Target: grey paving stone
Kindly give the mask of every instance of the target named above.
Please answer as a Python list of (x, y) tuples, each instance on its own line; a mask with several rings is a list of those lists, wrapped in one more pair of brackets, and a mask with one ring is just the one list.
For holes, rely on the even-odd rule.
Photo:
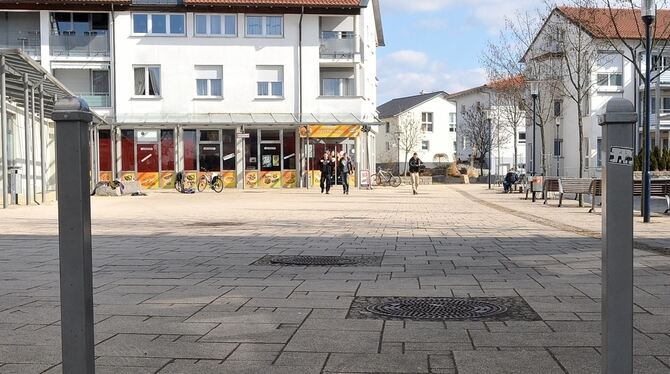
[(503, 352), (495, 351), (455, 351), (454, 355), (457, 369), (459, 374), (479, 374), (487, 372), (492, 373), (521, 374), (532, 373), (555, 374), (565, 374), (560, 367), (553, 359), (549, 353), (545, 351), (524, 351), (520, 350)]
[(333, 353), (326, 363), (325, 372), (387, 373), (428, 373), (428, 358), (426, 354), (410, 353), (398, 355), (392, 354), (347, 354)]
[(369, 331), (344, 331), (322, 330), (301, 330), (297, 331), (286, 346), (285, 351), (314, 352), (341, 352), (364, 353), (376, 353), (379, 347), (380, 333)]
[(150, 335), (120, 334), (96, 346), (96, 354), (104, 356), (117, 357), (142, 357), (165, 358), (211, 359), (216, 359), (223, 360), (234, 350), (237, 344), (231, 343), (192, 343), (175, 341), (171, 342), (162, 340), (153, 340), (157, 337)]
[(286, 343), (294, 333), (297, 327), (286, 327), (282, 328), (280, 324), (241, 323), (227, 323), (222, 324), (210, 331), (199, 340), (203, 342), (220, 342), (243, 343)]

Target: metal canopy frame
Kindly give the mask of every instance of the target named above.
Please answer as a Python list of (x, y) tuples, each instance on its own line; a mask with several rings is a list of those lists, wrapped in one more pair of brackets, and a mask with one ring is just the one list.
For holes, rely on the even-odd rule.
[[(45, 157), (47, 153), (44, 128), (46, 119), (51, 118), (55, 103), (60, 98), (75, 97), (75, 95), (38, 63), (20, 49), (0, 49), (0, 116), (2, 152), (2, 177), (3, 209), (8, 207), (9, 186), (8, 161), (8, 104), (24, 110), (25, 149), (26, 205), (30, 205), (31, 199), (30, 169), (32, 165), (32, 200), (36, 202), (36, 148), (40, 153), (40, 169), (42, 181), (42, 202), (45, 202), (46, 188), (44, 172), (46, 168)], [(106, 124), (105, 119), (93, 113), (93, 126)], [(35, 125), (39, 126), (39, 149), (35, 143)]]
[(233, 126), (252, 126), (256, 125), (267, 126), (279, 126), (328, 125), (378, 125), (382, 122), (375, 118), (373, 122), (367, 122), (356, 115), (351, 113), (304, 113), (300, 114), (288, 113), (196, 113), (173, 114), (166, 113), (162, 114), (118, 114), (114, 125), (181, 125), (186, 126), (199, 125), (208, 126), (212, 125)]

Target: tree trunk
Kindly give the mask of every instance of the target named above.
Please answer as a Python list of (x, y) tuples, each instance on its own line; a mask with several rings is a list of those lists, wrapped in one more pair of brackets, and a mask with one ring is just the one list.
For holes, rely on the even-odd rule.
[(407, 176), (407, 172), (408, 156), (409, 152), (406, 151), (405, 154), (405, 160), (403, 168), (403, 173), (406, 177)]
[(544, 156), (546, 154), (546, 150), (545, 133), (544, 125), (542, 125), (541, 127), (540, 125), (541, 143), (541, 152), (540, 159), (542, 170), (542, 175), (545, 176), (547, 175), (546, 163), (545, 165), (543, 154)]
[(518, 148), (517, 144), (518, 140), (518, 135), (516, 129), (515, 129), (513, 133), (514, 137), (514, 164), (512, 168), (515, 171), (518, 166)]
[[(582, 114), (581, 105), (578, 104), (578, 117), (579, 139), (579, 177), (582, 178), (583, 176), (584, 146), (583, 148), (583, 121)], [(579, 206), (581, 207), (583, 206), (582, 195), (580, 194), (578, 199), (579, 201)]]

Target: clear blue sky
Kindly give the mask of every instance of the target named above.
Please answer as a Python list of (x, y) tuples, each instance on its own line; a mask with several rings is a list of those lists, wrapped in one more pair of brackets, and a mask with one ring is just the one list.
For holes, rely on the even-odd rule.
[(393, 98), (418, 94), (421, 90), (428, 91), (444, 90), (451, 93), (470, 88), (485, 83), (486, 78), (480, 63), (480, 56), (485, 49), (488, 41), (496, 38), (504, 24), (505, 16), (513, 16), (515, 12), (527, 10), (538, 2), (527, 0), (380, 0), (385, 35), (386, 47), (378, 48), (379, 105)]

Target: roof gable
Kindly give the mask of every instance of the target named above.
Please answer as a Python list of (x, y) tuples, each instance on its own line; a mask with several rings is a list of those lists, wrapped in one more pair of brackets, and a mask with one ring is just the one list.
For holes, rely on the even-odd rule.
[(435, 92), (400, 98), (397, 98), (385, 103), (378, 107), (379, 117), (383, 119), (397, 116), (403, 113), (436, 97), (442, 96), (446, 99), (448, 95), (446, 92), (442, 91)]

